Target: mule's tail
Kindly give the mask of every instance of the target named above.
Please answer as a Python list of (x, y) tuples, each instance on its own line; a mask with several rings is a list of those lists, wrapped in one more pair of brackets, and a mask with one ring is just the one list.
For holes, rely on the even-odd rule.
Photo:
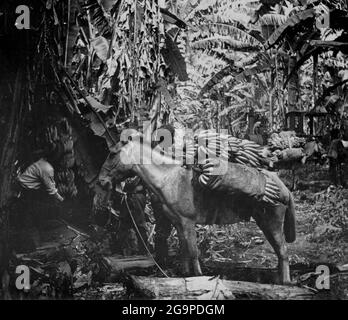
[(285, 239), (287, 243), (291, 243), (295, 241), (296, 239), (296, 224), (295, 209), (295, 205), (292, 193), (289, 190), (289, 202), (286, 211), (284, 225), (284, 229)]

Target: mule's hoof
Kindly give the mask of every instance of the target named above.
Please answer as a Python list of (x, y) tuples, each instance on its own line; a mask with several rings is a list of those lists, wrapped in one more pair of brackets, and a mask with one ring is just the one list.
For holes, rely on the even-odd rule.
[(293, 281), (289, 280), (284, 280), (286, 281), (283, 281), (279, 284), (283, 285), (288, 286), (296, 286), (297, 284), (297, 283), (294, 279)]
[(277, 284), (282, 285), (286, 285), (290, 286), (292, 285), (296, 285), (296, 282), (294, 281), (289, 280), (291, 279), (284, 279), (278, 278), (276, 281)]

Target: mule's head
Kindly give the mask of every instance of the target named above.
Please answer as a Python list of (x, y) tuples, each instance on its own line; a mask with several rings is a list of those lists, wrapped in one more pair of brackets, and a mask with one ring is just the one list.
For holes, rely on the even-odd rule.
[(131, 153), (133, 147), (131, 143), (125, 142), (119, 142), (114, 146), (110, 148), (110, 152), (101, 169), (98, 178), (98, 180), (94, 188), (95, 194), (94, 198), (93, 205), (95, 211), (99, 211), (108, 206), (109, 206), (114, 185), (119, 183), (127, 178), (135, 175), (133, 170), (134, 164), (133, 157)]
[(131, 142), (129, 143), (120, 142), (110, 149), (110, 152), (101, 169), (98, 177), (100, 186), (105, 189), (110, 189), (114, 183), (119, 183), (129, 177), (135, 175), (134, 170), (133, 172), (134, 163), (131, 152), (133, 146)]

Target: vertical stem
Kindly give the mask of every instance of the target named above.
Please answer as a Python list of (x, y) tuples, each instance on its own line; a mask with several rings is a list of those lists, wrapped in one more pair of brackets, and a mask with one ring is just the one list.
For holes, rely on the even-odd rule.
[(318, 54), (316, 53), (313, 57), (313, 89), (312, 106), (312, 107), (314, 111), (316, 107), (317, 91), (318, 72)]
[(273, 90), (272, 90), (269, 95), (270, 111), (270, 127), (271, 131), (273, 131), (274, 117), (274, 103), (273, 94)]
[(68, 47), (69, 39), (70, 21), (70, 14), (71, 4), (71, 0), (68, 0), (68, 13), (67, 26), (66, 41), (65, 54), (64, 65), (65, 69), (67, 65)]
[(134, 7), (135, 5), (134, 12), (134, 35), (133, 54), (133, 59), (134, 63), (133, 70), (133, 99), (132, 103), (133, 107), (133, 113), (136, 108), (137, 108), (136, 103), (134, 97), (134, 92), (136, 97), (137, 95), (138, 97), (137, 87), (138, 83), (137, 82), (137, 61), (138, 57), (137, 50), (137, 1), (135, 1)]
[[(87, 10), (87, 17), (89, 32), (89, 39), (92, 40), (94, 39), (94, 34), (92, 26), (90, 14), (90, 10)], [(89, 50), (88, 61), (87, 73), (86, 78), (88, 84), (90, 77), (90, 68), (91, 64), (92, 50), (93, 50), (90, 42), (89, 46)]]
[[(296, 71), (291, 77), (291, 78), (288, 83), (288, 104), (289, 110), (287, 111), (295, 111), (299, 110), (298, 103), (298, 78), (298, 74)], [(296, 65), (297, 61), (297, 59), (296, 55), (292, 55), (289, 59), (288, 70), (288, 74), (291, 74), (290, 73)]]

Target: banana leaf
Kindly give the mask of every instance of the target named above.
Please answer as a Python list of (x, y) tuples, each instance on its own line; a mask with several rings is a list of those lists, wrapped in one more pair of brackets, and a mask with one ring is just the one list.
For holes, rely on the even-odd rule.
[(166, 48), (162, 50), (162, 54), (164, 59), (166, 63), (170, 68), (178, 77), (180, 81), (186, 81), (188, 80), (188, 76), (187, 72), (185, 59), (182, 55), (178, 46), (177, 45), (169, 35), (167, 35), (165, 40), (166, 44)]
[(199, 94), (200, 97), (205, 93), (207, 92), (213, 87), (217, 84), (222, 81), (223, 78), (230, 75), (235, 75), (241, 72), (243, 70), (241, 69), (231, 65), (230, 65), (224, 68), (213, 76), (204, 86), (201, 90)]
[(100, 36), (97, 37), (91, 40), (91, 44), (94, 49), (95, 50), (98, 57), (105, 63), (108, 57), (109, 49), (109, 42), (104, 37)]
[(284, 38), (285, 35), (291, 30), (295, 27), (300, 25), (305, 21), (309, 19), (314, 19), (316, 13), (314, 8), (303, 11), (302, 11), (289, 17), (286, 22), (274, 31), (274, 32), (265, 43), (265, 50), (269, 49), (275, 45)]

